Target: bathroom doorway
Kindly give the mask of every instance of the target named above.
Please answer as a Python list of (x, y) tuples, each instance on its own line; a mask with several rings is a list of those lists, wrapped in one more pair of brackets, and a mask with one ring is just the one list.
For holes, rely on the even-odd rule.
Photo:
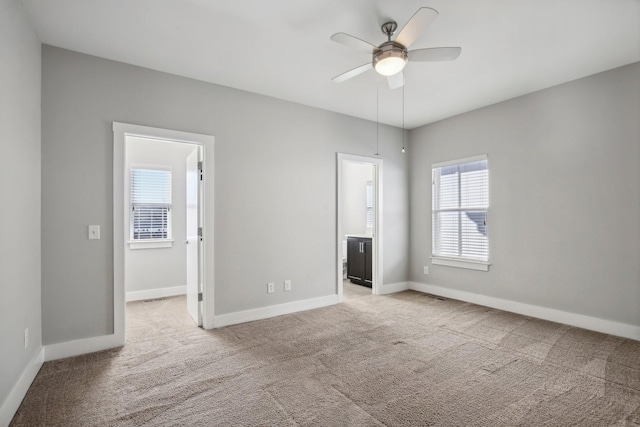
[[(141, 299), (142, 296), (155, 298), (174, 293), (186, 294), (183, 298), (186, 315), (192, 318), (193, 324), (212, 329), (214, 316), (213, 249), (213, 228), (206, 225), (214, 223), (214, 209), (205, 209), (213, 200), (213, 157), (215, 140), (214, 136), (123, 123), (113, 122), (114, 143), (113, 148), (113, 236), (114, 267), (113, 306), (114, 331), (110, 344), (125, 345), (125, 300)], [(144, 264), (131, 259), (126, 252), (132, 243), (136, 244), (136, 255), (142, 257), (153, 254), (148, 249), (168, 255), (170, 247), (178, 248), (179, 255), (175, 258), (187, 262), (186, 247), (195, 243), (197, 262), (188, 263), (198, 270), (189, 275), (180, 272), (174, 281), (158, 286), (165, 277), (150, 276), (150, 270), (154, 273), (159, 269), (148, 269), (144, 272), (131, 270), (132, 265), (140, 266)], [(133, 169), (143, 170), (144, 177), (150, 172), (162, 171), (163, 182), (171, 184), (172, 189), (180, 190), (182, 196), (171, 191), (171, 200), (133, 200), (130, 192), (138, 188), (132, 184)], [(182, 153), (171, 153), (165, 161), (146, 157), (151, 152), (156, 152), (155, 144), (167, 144), (171, 146), (184, 148)], [(127, 149), (132, 137), (154, 145), (153, 149), (138, 146), (145, 156), (134, 161)], [(132, 220), (132, 215), (137, 215), (132, 208), (132, 203), (148, 205), (152, 212), (160, 211), (160, 216), (154, 216), (154, 223), (149, 226), (144, 222), (149, 216), (141, 209), (138, 223)], [(152, 289), (131, 289), (127, 285), (132, 274), (145, 276), (152, 285)], [(187, 211), (196, 212), (197, 222), (195, 232), (188, 233)], [(184, 221), (176, 218), (178, 206), (184, 208)], [(136, 237), (135, 233), (152, 233), (152, 239)], [(186, 181), (197, 181), (197, 193)], [(169, 214), (174, 228), (169, 232)], [(172, 183), (174, 177), (186, 180)], [(169, 159), (177, 159), (179, 163), (171, 164)], [(153, 233), (162, 233), (159, 237), (157, 242)], [(197, 198), (188, 198), (187, 187), (191, 188), (188, 193)], [(144, 246), (153, 243), (153, 248)], [(176, 273), (183, 268), (175, 268)], [(167, 172), (171, 172), (171, 181)], [(164, 191), (160, 194), (170, 194)]]
[(337, 292), (340, 303), (343, 299), (345, 283), (358, 285), (365, 289), (370, 288), (372, 294), (379, 294), (382, 281), (382, 159), (338, 153), (337, 160), (337, 252)]

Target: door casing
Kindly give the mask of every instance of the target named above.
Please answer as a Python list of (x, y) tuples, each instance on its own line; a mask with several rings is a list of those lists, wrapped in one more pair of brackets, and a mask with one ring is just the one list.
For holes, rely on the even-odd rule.
[(339, 302), (343, 302), (343, 263), (342, 242), (344, 238), (342, 219), (343, 207), (342, 200), (343, 168), (346, 163), (352, 163), (369, 164), (373, 166), (373, 175), (375, 200), (374, 201), (374, 222), (372, 244), (373, 248), (372, 289), (373, 294), (381, 294), (383, 282), (383, 188), (383, 159), (376, 157), (370, 157), (340, 153), (337, 153), (337, 209), (336, 260), (336, 288)]
[(115, 122), (113, 122), (114, 141), (113, 148), (113, 266), (113, 333), (107, 340), (111, 343), (110, 347), (121, 346), (125, 344), (125, 302), (124, 253), (127, 229), (124, 222), (125, 215), (124, 190), (124, 177), (126, 172), (125, 153), (126, 136), (135, 136), (159, 140), (188, 143), (201, 146), (203, 151), (203, 172), (201, 209), (202, 213), (203, 241), (201, 256), (205, 265), (202, 269), (202, 324), (205, 329), (214, 328), (214, 248), (213, 241), (214, 237), (213, 228), (214, 221), (213, 192), (214, 136)]

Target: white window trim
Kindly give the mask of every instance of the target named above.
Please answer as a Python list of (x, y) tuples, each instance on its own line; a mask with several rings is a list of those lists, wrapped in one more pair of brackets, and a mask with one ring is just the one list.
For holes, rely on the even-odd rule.
[(129, 241), (130, 249), (134, 250), (141, 249), (171, 248), (173, 245), (173, 240), (166, 240), (143, 240)]
[[(130, 250), (147, 249), (152, 249), (171, 248), (174, 242), (173, 235), (173, 220), (172, 215), (169, 223), (169, 238), (163, 239), (147, 239), (133, 240), (131, 237), (133, 233), (131, 229), (132, 225), (132, 216), (130, 211), (129, 213), (129, 238), (128, 242)], [(165, 165), (158, 165), (135, 163), (129, 164), (129, 178), (132, 170), (135, 169), (140, 169), (159, 170), (172, 172), (172, 167)], [(128, 183), (129, 198), (131, 198), (131, 182)], [(173, 201), (173, 194), (171, 194), (171, 198)], [(173, 182), (171, 184), (173, 188)], [(171, 179), (173, 180), (173, 175)]]
[(436, 256), (432, 256), (431, 259), (433, 265), (439, 265), (460, 268), (476, 270), (481, 271), (488, 271), (491, 264), (492, 263), (480, 261), (472, 261), (465, 259), (460, 259)]
[(486, 155), (480, 155), (464, 158), (435, 163), (432, 164), (432, 169), (442, 167), (459, 164), (485, 160), (488, 160), (488, 156)]
[[(489, 271), (489, 266), (492, 264), (488, 261), (478, 261), (467, 259), (438, 256), (432, 254), (431, 261), (433, 265), (437, 265), (481, 271)], [(474, 162), (475, 161), (488, 160), (488, 156), (484, 154), (481, 155), (435, 163), (432, 164), (432, 169), (464, 163)], [(489, 198), (491, 197), (489, 192)]]

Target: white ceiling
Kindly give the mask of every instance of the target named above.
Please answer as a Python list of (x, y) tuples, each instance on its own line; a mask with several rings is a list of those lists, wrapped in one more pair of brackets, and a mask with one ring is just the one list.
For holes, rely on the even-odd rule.
[[(336, 32), (345, 32), (377, 45), (386, 40), (378, 27), (387, 20), (396, 20), (400, 29), (418, 8), (426, 6), (438, 10), (440, 15), (410, 49), (459, 45), (463, 52), (456, 61), (437, 63), (408, 63), (405, 73), (405, 126), (412, 128), (494, 103), (640, 60), (640, 0), (236, 0), (23, 0), (43, 43), (101, 57), (253, 92), (371, 120), (376, 120), (376, 73), (371, 71), (340, 84), (330, 81), (335, 75), (370, 61), (370, 56), (330, 41), (329, 37)], [(391, 91), (381, 78), (379, 88), (381, 122), (402, 127), (402, 89)]]

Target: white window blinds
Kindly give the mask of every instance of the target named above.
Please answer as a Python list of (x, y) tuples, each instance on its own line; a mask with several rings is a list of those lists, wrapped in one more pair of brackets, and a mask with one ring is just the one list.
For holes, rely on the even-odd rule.
[(368, 181), (366, 185), (366, 228), (373, 228), (374, 224), (374, 189), (372, 181)]
[(130, 239), (134, 241), (147, 240), (168, 240), (172, 239), (171, 220), (171, 170), (167, 168), (152, 168), (148, 167), (140, 168), (135, 167), (131, 169), (130, 184), (131, 210)]
[(487, 262), (489, 257), (489, 241), (487, 231), (487, 213), (489, 204), (488, 166), (486, 156), (433, 165), (432, 170), (432, 248), (434, 257), (444, 257), (462, 260)]

